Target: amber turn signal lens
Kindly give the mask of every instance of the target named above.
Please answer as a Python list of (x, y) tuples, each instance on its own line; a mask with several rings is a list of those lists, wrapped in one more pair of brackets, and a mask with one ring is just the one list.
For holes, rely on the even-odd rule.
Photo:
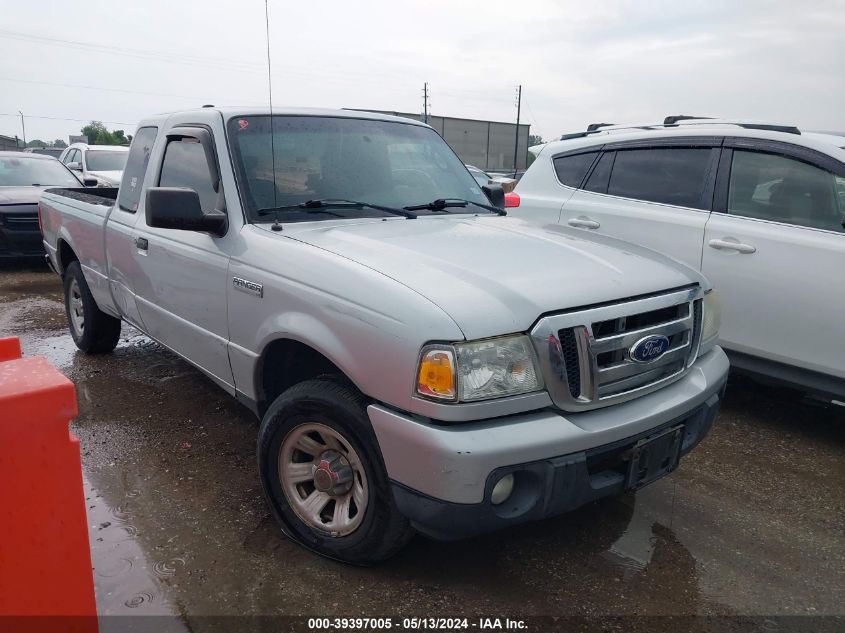
[(417, 390), (420, 395), (432, 398), (447, 400), (454, 400), (456, 396), (454, 364), (454, 356), (452, 350), (436, 348), (424, 350), (421, 356), (419, 368)]

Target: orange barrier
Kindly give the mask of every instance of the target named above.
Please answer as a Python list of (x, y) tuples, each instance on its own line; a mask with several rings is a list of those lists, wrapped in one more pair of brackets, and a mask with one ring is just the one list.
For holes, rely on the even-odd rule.
[(96, 609), (78, 440), (68, 429), (69, 421), (78, 414), (74, 385), (45, 359), (40, 357), (20, 358), (19, 340), (0, 338), (0, 629), (15, 631), (57, 630), (92, 633), (97, 631)]

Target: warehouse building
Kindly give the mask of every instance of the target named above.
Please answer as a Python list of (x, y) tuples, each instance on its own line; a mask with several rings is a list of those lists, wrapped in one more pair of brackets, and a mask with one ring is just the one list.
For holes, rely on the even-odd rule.
[[(514, 152), (516, 137), (516, 123), (510, 123), (449, 117), (433, 116), (429, 115), (427, 123), (437, 131), (454, 150), (465, 164), (473, 165), (487, 171), (508, 171), (514, 169)], [(520, 124), (517, 152), (516, 169), (523, 170), (527, 167), (529, 124)], [(423, 115), (401, 112), (377, 110), (360, 110), (403, 117), (423, 121)]]
[(14, 151), (20, 149), (18, 139), (17, 137), (6, 136), (4, 135), (0, 135), (0, 151)]

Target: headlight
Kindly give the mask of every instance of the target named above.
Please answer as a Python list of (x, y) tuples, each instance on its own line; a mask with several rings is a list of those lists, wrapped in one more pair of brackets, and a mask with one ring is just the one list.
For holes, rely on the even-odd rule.
[(702, 328), (700, 351), (699, 353), (703, 353), (707, 351), (715, 345), (719, 332), (721, 317), (721, 312), (719, 296), (715, 290), (711, 290), (705, 293), (703, 301)]
[(521, 394), (536, 391), (544, 388), (536, 356), (529, 339), (523, 335), (456, 344), (452, 346), (434, 345), (425, 347), (421, 354), (418, 375), (417, 394), (434, 399), (468, 402)]

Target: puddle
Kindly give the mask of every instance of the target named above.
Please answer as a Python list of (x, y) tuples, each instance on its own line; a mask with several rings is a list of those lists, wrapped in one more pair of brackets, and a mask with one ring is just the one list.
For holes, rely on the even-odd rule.
[(170, 615), (177, 612), (164, 596), (160, 582), (162, 576), (155, 571), (163, 565), (169, 565), (168, 561), (151, 562), (137, 542), (138, 530), (132, 522), (132, 512), (121, 510), (110, 511), (99, 492), (93, 488), (87, 477), (83, 479), (89, 530), (89, 536), (98, 612), (101, 615)]

